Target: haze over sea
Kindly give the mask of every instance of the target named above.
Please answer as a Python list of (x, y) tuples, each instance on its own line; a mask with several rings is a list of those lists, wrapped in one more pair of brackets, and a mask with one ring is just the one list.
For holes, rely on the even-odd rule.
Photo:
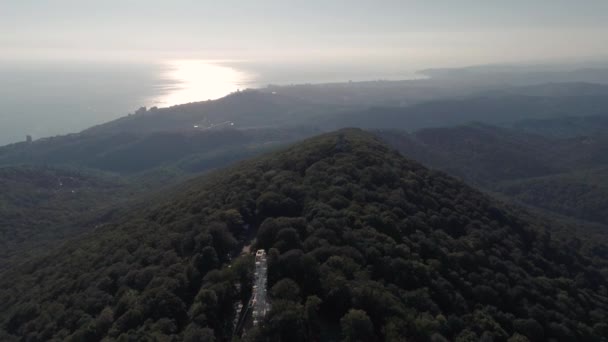
[(311, 63), (303, 66), (283, 65), (272, 63), (258, 63), (242, 61), (175, 59), (156, 63), (106, 62), (0, 62), (0, 145), (24, 140), (26, 135), (32, 135), (34, 139), (63, 134), (78, 132), (91, 126), (124, 116), (142, 106), (150, 107), (155, 106), (164, 107), (185, 103), (219, 98), (240, 89), (254, 88), (272, 84), (318, 83), (388, 79), (405, 79), (414, 77), (412, 71), (392, 70), (382, 70), (377, 67), (324, 65)]

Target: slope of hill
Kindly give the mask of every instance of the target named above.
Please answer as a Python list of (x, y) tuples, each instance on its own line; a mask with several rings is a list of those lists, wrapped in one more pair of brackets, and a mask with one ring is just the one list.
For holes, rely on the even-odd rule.
[(554, 142), (550, 139), (492, 126), (480, 124), (471, 124), (462, 126), (423, 129), (410, 134), (397, 131), (383, 131), (378, 134), (391, 145), (400, 150), (403, 154), (432, 167), (439, 168), (451, 174), (476, 184), (487, 185), (493, 184), (499, 181), (539, 176), (556, 173), (564, 169), (562, 165), (554, 158), (559, 152)]
[(20, 166), (16, 167), (0, 167), (0, 270), (8, 266), (15, 257), (23, 258), (26, 254), (35, 253), (34, 247), (44, 245), (60, 240), (84, 229), (74, 223), (76, 221), (98, 212), (112, 204), (117, 205), (129, 193), (125, 182), (121, 179), (100, 174), (70, 169), (39, 166)]
[(512, 127), (518, 130), (533, 134), (537, 134), (549, 137), (560, 138), (572, 138), (580, 136), (599, 135), (605, 133), (608, 129), (608, 116), (587, 116), (583, 117), (567, 117), (555, 119), (533, 120), (525, 120), (513, 124)]
[(0, 259), (0, 269), (13, 266), (27, 255), (35, 255), (63, 239), (85, 232), (102, 223), (126, 202), (154, 192), (199, 173), (208, 171), (276, 148), (287, 143), (313, 134), (313, 129), (297, 129), (231, 130), (196, 132), (160, 132), (145, 134), (126, 133), (106, 134), (76, 134), (5, 146), (0, 148)]
[(518, 130), (501, 128), (477, 124), (472, 125), (421, 130), (411, 134), (393, 131), (384, 131), (378, 133), (383, 139), (407, 156), (411, 157), (430, 167), (440, 169), (490, 191), (497, 191), (525, 204), (551, 210), (559, 214), (607, 224), (604, 212), (608, 211), (608, 205), (603, 199), (608, 167), (608, 141), (605, 134), (570, 138), (555, 138), (526, 133)]
[(140, 109), (135, 113), (83, 131), (84, 134), (139, 133), (212, 130), (220, 128), (246, 128), (288, 127), (296, 125), (310, 125), (327, 130), (346, 127), (383, 128), (414, 130), (423, 128), (456, 125), (477, 121), (489, 124), (507, 124), (523, 120), (588, 116), (595, 115), (605, 117), (608, 107), (607, 86), (581, 83), (564, 83), (546, 84), (523, 87), (493, 86), (490, 91), (475, 90), (467, 86), (461, 88), (420, 81), (372, 82), (271, 87), (234, 93), (218, 100), (192, 103), (165, 108)]
[(503, 96), (481, 96), (450, 100), (440, 100), (419, 104), (404, 108), (380, 107), (364, 110), (333, 115), (325, 118), (319, 122), (320, 127), (337, 128), (346, 126), (373, 129), (391, 129), (414, 130), (432, 127), (442, 127), (467, 124), (471, 122), (481, 122), (486, 124), (505, 125), (524, 120), (587, 116), (606, 116), (608, 107), (608, 96), (570, 96), (564, 97), (546, 96), (505, 95)]
[(306, 123), (312, 117), (337, 111), (341, 108), (333, 105), (317, 104), (288, 96), (251, 90), (231, 94), (221, 99), (186, 104), (163, 108), (140, 109), (136, 113), (83, 131), (86, 134), (113, 133), (127, 132), (134, 133), (146, 133), (162, 131), (195, 131), (229, 127), (238, 128), (257, 128), (274, 127)]
[(595, 83), (604, 84), (608, 83), (608, 70), (604, 62), (592, 67), (584, 67), (569, 65), (565, 65), (555, 68), (552, 67), (539, 69), (538, 66), (528, 65), (517, 66), (509, 65), (491, 65), (475, 66), (460, 68), (431, 69), (419, 71), (420, 74), (426, 75), (436, 80), (446, 82), (450, 81), (460, 83), (479, 83), (487, 86), (508, 84), (523, 87), (537, 84), (552, 83)]
[(536, 206), (569, 216), (602, 223), (608, 225), (608, 168), (603, 168), (579, 171), (535, 178), (531, 178), (500, 183), (495, 186), (497, 190), (525, 204)]
[(598, 258), (594, 262), (569, 245), (550, 238), (541, 223), (518, 217), (515, 213), (456, 180), (401, 157), (368, 134), (357, 130), (345, 130), (313, 138), (290, 148), (184, 184), (114, 222), (0, 278), (0, 301), (5, 304), (0, 316), (2, 339), (97, 341), (102, 339), (211, 341), (231, 338), (235, 304), (249, 297), (252, 263), (248, 256), (229, 260), (255, 234), (254, 247), (268, 249), (268, 279), (272, 308), (259, 327), (248, 331), (245, 340), (283, 340), (296, 341), (343, 338), (363, 341), (443, 340), (468, 341), (481, 339), (503, 341), (511, 337), (520, 340), (601, 341), (608, 333), (608, 300), (606, 272)]
[(74, 134), (37, 140), (32, 143), (21, 143), (0, 147), (0, 165), (40, 164), (61, 165), (70, 165), (126, 174), (132, 174), (164, 167), (175, 168), (182, 172), (201, 172), (212, 168), (224, 166), (232, 161), (242, 159), (281, 144), (313, 135), (316, 130), (308, 128), (298, 128), (296, 129), (276, 129), (244, 130), (228, 129), (215, 131), (159, 132), (140, 134), (131, 132), (100, 134)]
[(441, 80), (427, 79), (416, 79), (418, 80), (352, 82), (320, 84), (305, 84), (281, 86), (271, 85), (258, 91), (284, 95), (312, 103), (353, 105), (354, 106), (387, 106), (400, 107), (432, 101), (468, 97), (532, 96), (553, 97), (580, 96), (608, 96), (608, 85), (595, 83), (579, 82), (537, 83), (524, 86), (510, 86), (506, 83), (500, 81), (490, 85), (485, 79), (470, 83), (460, 82), (445, 82)]
[(515, 87), (510, 87), (487, 91), (482, 94), (495, 96), (506, 95), (521, 95), (532, 96), (555, 97), (584, 96), (604, 96), (608, 95), (608, 85), (604, 84), (581, 82), (562, 82), (560, 83), (546, 83)]
[(430, 80), (383, 81), (373, 81), (315, 84), (301, 84), (280, 86), (272, 85), (258, 90), (263, 92), (284, 95), (312, 103), (365, 107), (382, 105), (399, 107), (443, 98), (470, 95), (476, 91), (463, 86), (457, 87), (445, 87)]

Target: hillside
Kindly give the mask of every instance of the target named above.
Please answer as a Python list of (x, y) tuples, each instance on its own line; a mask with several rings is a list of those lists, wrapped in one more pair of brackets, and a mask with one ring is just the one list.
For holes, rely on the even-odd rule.
[(604, 96), (608, 95), (608, 85), (595, 83), (581, 82), (559, 82), (557, 83), (546, 83), (512, 87), (504, 87), (499, 89), (486, 91), (482, 94), (489, 96), (520, 95), (531, 96), (554, 97), (585, 96)]
[(280, 87), (272, 86), (259, 90), (250, 90), (234, 93), (220, 99), (173, 106), (168, 108), (143, 108), (130, 115), (84, 130), (83, 134), (99, 134), (173, 132), (194, 132), (232, 128), (246, 129), (255, 128), (281, 128), (306, 125), (327, 131), (346, 127), (403, 129), (408, 130), (466, 124), (472, 122), (503, 125), (525, 120), (537, 120), (572, 117), (591, 116), (605, 117), (608, 107), (607, 86), (597, 84), (575, 83), (542, 84), (524, 87), (493, 86), (488, 91), (486, 87), (452, 87), (421, 80), (397, 82), (360, 82), (337, 84), (304, 85)]
[(585, 171), (581, 170), (573, 172), (534, 178), (504, 182), (496, 185), (496, 189), (518, 201), (529, 205), (536, 206), (569, 216), (602, 223), (608, 225), (608, 169), (604, 167)]
[(563, 138), (532, 134), (518, 129), (508, 129), (479, 124), (461, 126), (426, 129), (409, 134), (397, 131), (382, 131), (377, 133), (387, 142), (405, 155), (417, 160), (430, 167), (442, 170), (487, 190), (499, 192), (521, 203), (550, 210), (556, 213), (585, 220), (608, 224), (605, 214), (608, 210), (608, 205), (603, 198), (605, 193), (608, 162), (608, 156), (605, 152), (608, 148), (608, 141), (603, 134)]
[(0, 278), (0, 301), (5, 304), (0, 316), (0, 339), (97, 341), (103, 338), (123, 340), (175, 340), (198, 341), (227, 340), (231, 334), (235, 304), (250, 297), (252, 260), (246, 256), (233, 258), (255, 235), (255, 247), (268, 249), (268, 278), (272, 308), (260, 327), (249, 330), (245, 340), (334, 340), (340, 338), (368, 341), (439, 340), (472, 341), (477, 339), (504, 341), (511, 337), (519, 340), (600, 341), (608, 335), (608, 299), (605, 264), (597, 255), (594, 260), (580, 254), (575, 247), (552, 239), (541, 222), (528, 220), (451, 177), (427, 169), (399, 155), (367, 133), (356, 130), (345, 130), (309, 139), (290, 148), (191, 181), (150, 200), (146, 208), (132, 209), (129, 214)]
[(362, 107), (385, 105), (398, 107), (445, 98), (459, 96), (470, 95), (476, 91), (467, 87), (447, 87), (429, 80), (422, 80), (389, 81), (372, 81), (316, 84), (272, 85), (258, 90), (262, 92), (278, 94), (295, 98), (312, 103), (332, 105), (342, 105)]
[(296, 130), (232, 130), (189, 132), (158, 132), (146, 134), (126, 133), (104, 134), (75, 134), (38, 140), (31, 143), (21, 143), (0, 147), (0, 266), (0, 270), (12, 266), (27, 255), (36, 255), (49, 246), (87, 231), (107, 220), (108, 212), (121, 208), (125, 202), (135, 200), (197, 174), (222, 167), (234, 162), (275, 149), (287, 143), (313, 134), (314, 130), (301, 128)]
[(337, 114), (323, 118), (318, 125), (329, 129), (347, 126), (369, 129), (399, 129), (411, 131), (426, 128), (460, 125), (476, 122), (495, 125), (507, 125), (524, 120), (533, 120), (588, 116), (606, 116), (608, 105), (608, 98), (602, 95), (592, 96), (577, 95), (560, 97), (556, 96), (499, 95), (486, 96), (472, 96), (464, 98), (431, 101), (402, 108), (394, 107), (375, 107), (368, 109)]
[(501, 78), (482, 77), (465, 83), (462, 79), (453, 80), (426, 78), (412, 80), (394, 81), (381, 80), (375, 81), (286, 85), (271, 85), (258, 90), (262, 92), (283, 95), (310, 103), (327, 104), (335, 105), (340, 104), (364, 107), (377, 106), (385, 106), (400, 107), (432, 101), (468, 97), (530, 96), (553, 97), (582, 96), (608, 96), (608, 85), (599, 83), (581, 82), (575, 82), (563, 80), (551, 83), (541, 80), (534, 82), (525, 82), (526, 85), (510, 85)]
[(553, 161), (553, 157), (556, 152), (551, 152), (555, 147), (549, 139), (533, 135), (523, 134), (519, 132), (481, 124), (470, 124), (461, 126), (423, 129), (410, 134), (405, 134), (401, 132), (388, 131), (380, 133), (390, 144), (409, 156), (430, 166), (440, 168), (451, 174), (461, 177), (469, 182), (484, 185), (507, 179), (513, 179), (551, 174), (557, 172), (559, 165)]
[(557, 173), (565, 168), (563, 160), (556, 160), (556, 156), (564, 159), (570, 156), (559, 156), (559, 149), (554, 140), (539, 136), (482, 124), (472, 124), (460, 126), (423, 129), (410, 134), (399, 131), (383, 131), (377, 132), (381, 137), (404, 154), (431, 167), (438, 168), (473, 183), (487, 186), (500, 181), (539, 176)]
[(254, 90), (247, 90), (240, 92), (234, 93), (220, 99), (178, 105), (166, 108), (152, 108), (148, 110), (143, 108), (133, 114), (88, 129), (82, 132), (86, 134), (113, 133), (129, 132), (134, 133), (147, 133), (163, 131), (190, 131), (211, 130), (221, 128), (261, 128), (285, 126), (308, 123), (311, 117), (339, 111), (341, 107), (327, 104), (318, 104), (286, 95), (267, 93)]
[(85, 230), (75, 222), (96, 214), (112, 205), (118, 205), (130, 192), (122, 179), (102, 174), (82, 171), (73, 169), (39, 166), (16, 166), (14, 167), (0, 167), (0, 271), (9, 265), (11, 261), (36, 252), (34, 247), (49, 245), (83, 230)]
[(243, 159), (292, 141), (313, 135), (315, 130), (307, 127), (295, 129), (274, 129), (242, 130), (231, 129), (208, 131), (133, 133), (135, 132), (87, 134), (81, 133), (42, 139), (29, 143), (19, 143), (0, 147), (0, 165), (18, 165), (22, 164), (47, 165), (69, 165), (129, 175), (165, 168), (177, 173), (192, 173), (206, 171), (210, 169), (224, 166), (234, 161)]
[(513, 124), (513, 128), (522, 131), (534, 134), (537, 134), (549, 137), (562, 138), (573, 138), (579, 136), (600, 135), (604, 133), (608, 130), (608, 116), (587, 116), (583, 117), (567, 117), (555, 119), (533, 120), (525, 120)]
[(565, 69), (557, 69), (553, 68), (539, 69), (530, 65), (487, 65), (473, 66), (461, 68), (448, 68), (430, 69), (419, 71), (420, 74), (426, 75), (436, 80), (440, 80), (446, 82), (450, 81), (460, 83), (476, 82), (488, 86), (510, 84), (515, 86), (524, 87), (537, 84), (550, 83), (583, 83), (604, 84), (608, 83), (608, 70), (603, 63), (592, 67), (569, 66)]

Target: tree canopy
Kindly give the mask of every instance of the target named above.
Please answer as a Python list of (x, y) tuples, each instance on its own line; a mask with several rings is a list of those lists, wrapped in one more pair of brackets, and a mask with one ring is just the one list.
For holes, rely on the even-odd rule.
[(602, 260), (589, 258), (571, 244), (552, 238), (542, 222), (519, 214), (457, 180), (406, 159), (369, 134), (358, 130), (343, 130), (307, 140), (292, 147), (183, 184), (153, 198), (146, 206), (135, 208), (119, 219), (13, 271), (0, 281), (0, 302), (5, 303), (0, 316), (0, 339), (5, 340), (178, 340), (199, 341), (228, 340), (232, 334), (235, 303), (246, 300), (252, 284), (253, 263), (250, 256), (236, 256), (255, 234), (254, 247), (268, 250), (268, 283), (272, 307), (263, 322), (244, 337), (249, 340), (268, 340), (429, 341), (525, 340), (600, 341), (606, 337), (608, 314), (607, 272)]

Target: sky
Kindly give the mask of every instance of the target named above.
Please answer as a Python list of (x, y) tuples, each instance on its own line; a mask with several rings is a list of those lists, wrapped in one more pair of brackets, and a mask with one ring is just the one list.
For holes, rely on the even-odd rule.
[(608, 0), (540, 0), (528, 1), (457, 0), (416, 1), (400, 0), (311, 0), (303, 1), (281, 0), (173, 0), (169, 1), (151, 0), (0, 0), (0, 43), (3, 59), (98, 59), (109, 60), (187, 58), (242, 60), (276, 60), (307, 63), (357, 60), (372, 63), (408, 63), (428, 67), (510, 62), (602, 58), (608, 56)]

